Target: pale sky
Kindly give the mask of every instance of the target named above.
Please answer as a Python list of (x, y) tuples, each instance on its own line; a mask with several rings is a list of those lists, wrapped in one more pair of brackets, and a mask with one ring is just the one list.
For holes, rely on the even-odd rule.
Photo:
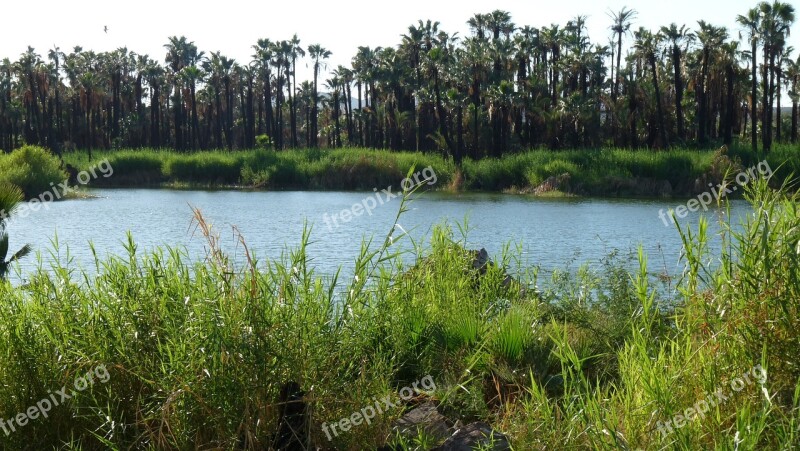
[[(67, 53), (76, 45), (96, 51), (108, 51), (123, 46), (137, 53), (146, 54), (163, 63), (168, 35), (184, 35), (206, 53), (218, 50), (241, 64), (251, 62), (252, 46), (260, 37), (275, 40), (289, 39), (296, 32), (304, 48), (318, 42), (333, 53), (328, 66), (348, 65), (358, 46), (396, 46), (409, 26), (419, 19), (439, 21), (443, 30), (464, 36), (469, 33), (466, 21), (474, 14), (499, 9), (510, 11), (514, 24), (539, 27), (555, 23), (563, 25), (578, 14), (588, 16), (587, 26), (593, 42), (608, 43), (610, 19), (607, 14), (626, 6), (639, 12), (633, 28), (641, 26), (652, 29), (674, 22), (696, 28), (696, 20), (703, 19), (715, 25), (728, 27), (731, 36), (738, 38), (739, 30), (734, 18), (758, 4), (757, 0), (662, 0), (658, 1), (584, 0), (542, 2), (527, 0), (461, 0), (456, 2), (428, 0), (404, 0), (396, 2), (382, 2), (361, 0), (303, 1), (189, 1), (143, 0), (128, 2), (109, 0), (40, 0), (32, 3), (16, 1), (3, 2), (3, 21), (0, 25), (0, 58), (16, 59), (31, 44), (43, 58), (55, 44)], [(795, 24), (789, 43), (800, 50), (800, 24)], [(307, 60), (298, 65), (298, 79), (310, 75)]]

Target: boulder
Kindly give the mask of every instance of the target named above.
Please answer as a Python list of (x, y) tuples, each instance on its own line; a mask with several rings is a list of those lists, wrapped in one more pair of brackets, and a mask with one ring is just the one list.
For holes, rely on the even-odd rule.
[(556, 191), (570, 192), (570, 187), (569, 183), (572, 176), (568, 173), (565, 173), (558, 176), (551, 176), (540, 185), (534, 189), (534, 194), (540, 195)]
[[(495, 265), (485, 248), (483, 248), (478, 251), (471, 251), (474, 257), (473, 256), (472, 268), (482, 276), (486, 274), (487, 267)], [(525, 290), (514, 278), (507, 274), (506, 274), (503, 282), (503, 286), (508, 289), (516, 282), (520, 287), (520, 291), (523, 296), (525, 295)]]
[(481, 422), (475, 422), (461, 428), (454, 434), (441, 446), (435, 449), (438, 451), (472, 451), (478, 449), (484, 450), (503, 451), (511, 450), (510, 444), (507, 438), (503, 434), (493, 430), (488, 424)]
[(418, 436), (418, 430), (424, 430), (426, 434), (436, 438), (437, 442), (441, 442), (451, 436), (454, 430), (450, 421), (438, 411), (436, 405), (432, 402), (426, 402), (409, 411), (399, 419), (394, 422), (392, 429), (399, 435), (409, 438)]

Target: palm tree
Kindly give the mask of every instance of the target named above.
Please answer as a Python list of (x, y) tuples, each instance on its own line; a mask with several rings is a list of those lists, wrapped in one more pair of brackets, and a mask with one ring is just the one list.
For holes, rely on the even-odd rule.
[(797, 60), (790, 62), (786, 70), (787, 83), (791, 86), (789, 94), (792, 101), (792, 111), (791, 122), (790, 139), (792, 144), (797, 143), (798, 133), (798, 103), (800, 100), (800, 91), (798, 91), (800, 79), (800, 56), (798, 56)]
[(273, 140), (277, 149), (282, 150), (284, 147), (284, 139), (283, 132), (284, 128), (283, 111), (284, 94), (283, 89), (285, 78), (285, 74), (284, 69), (287, 64), (289, 46), (284, 42), (275, 42), (273, 46), (273, 58), (270, 63), (276, 70), (275, 76), (276, 86), (275, 91), (276, 95), (275, 106), (275, 131)]
[(674, 22), (668, 27), (661, 27), (661, 34), (671, 45), (672, 61), (673, 65), (676, 115), (678, 140), (683, 141), (686, 139), (685, 130), (685, 123), (683, 105), (684, 88), (682, 74), (682, 59), (683, 51), (681, 47), (684, 43), (692, 42), (693, 36), (689, 29), (684, 24), (679, 28)]
[(4, 183), (0, 185), (0, 281), (5, 279), (11, 264), (29, 254), (32, 250), (30, 245), (26, 245), (9, 257), (9, 236), (7, 232), (7, 220), (14, 212), (24, 198), (22, 191), (16, 186)]
[(341, 138), (340, 115), (341, 80), (338, 76), (334, 75), (324, 83), (330, 94), (331, 114), (335, 125), (334, 128), (333, 138), (331, 143), (333, 147), (341, 147)]
[(733, 140), (732, 138), (736, 109), (735, 92), (737, 77), (737, 65), (740, 53), (739, 48), (739, 42), (735, 41), (723, 43), (720, 48), (720, 66), (725, 72), (726, 85), (725, 102), (722, 106), (725, 114), (721, 114), (721, 125), (724, 144), (731, 146)]
[(769, 153), (772, 142), (772, 117), (775, 94), (776, 59), (779, 59), (786, 38), (795, 19), (795, 10), (792, 5), (775, 0), (772, 4), (765, 2), (759, 4), (761, 16), (761, 32), (763, 44), (764, 61), (763, 78), (763, 98), (762, 129), (763, 134), (762, 139), (764, 151)]
[(171, 77), (175, 90), (175, 100), (173, 105), (175, 116), (175, 140), (177, 150), (184, 150), (183, 121), (183, 111), (184, 105), (181, 99), (182, 78), (179, 74), (185, 67), (196, 64), (202, 56), (202, 53), (198, 54), (198, 50), (195, 44), (187, 40), (185, 36), (178, 37), (174, 36), (168, 38), (169, 42), (163, 46), (167, 49), (167, 54), (165, 60), (172, 72)]
[(669, 141), (665, 125), (664, 114), (661, 99), (661, 92), (658, 77), (658, 67), (656, 59), (656, 52), (658, 48), (658, 38), (646, 29), (641, 28), (634, 33), (635, 37), (635, 42), (634, 47), (644, 58), (650, 66), (652, 81), (656, 100), (658, 129), (658, 133), (663, 147), (669, 147)]
[(619, 91), (619, 87), (622, 45), (622, 39), (623, 35), (629, 32), (631, 25), (637, 14), (636, 10), (630, 9), (624, 7), (618, 12), (608, 12), (613, 21), (611, 28), (613, 34), (617, 36), (616, 63), (616, 72), (612, 76), (613, 83), (612, 94), (612, 101), (616, 101)]
[(161, 89), (166, 83), (164, 70), (160, 65), (150, 58), (145, 58), (142, 69), (147, 83), (150, 89), (150, 145), (154, 148), (161, 148)]
[(411, 68), (414, 74), (414, 107), (413, 111), (415, 128), (415, 150), (420, 151), (421, 131), (421, 116), (419, 113), (419, 106), (420, 91), (422, 88), (421, 63), (422, 42), (424, 35), (424, 23), (420, 20), (417, 26), (412, 25), (408, 27), (408, 33), (403, 35), (400, 50), (408, 55)]
[(510, 34), (515, 30), (515, 26), (511, 21), (511, 17), (508, 12), (500, 10), (496, 10), (485, 16), (487, 28), (492, 31), (493, 39), (496, 40), (500, 39), (501, 35), (505, 36), (506, 40), (510, 40)]
[(0, 63), (0, 150), (9, 153), (14, 145), (15, 136), (12, 116), (14, 107), (12, 104), (12, 63), (8, 58), (4, 58)]
[(313, 147), (318, 147), (318, 78), (320, 70), (320, 60), (324, 60), (330, 57), (332, 53), (318, 44), (313, 44), (309, 46), (308, 51), (309, 55), (314, 62), (313, 70), (314, 76), (313, 86), (312, 125), (311, 136), (313, 142), (308, 144)]
[(40, 71), (42, 62), (40, 57), (30, 45), (22, 55), (15, 66), (21, 80), (25, 80), (25, 85), (26, 91), (23, 95), (24, 103), (26, 111), (25, 132), (26, 141), (30, 143), (37, 144), (41, 142), (42, 136), (41, 131), (43, 122), (41, 117), (39, 105), (39, 94), (38, 72)]
[(208, 76), (207, 88), (211, 91), (209, 95), (212, 105), (206, 121), (213, 122), (213, 127), (214, 147), (223, 148), (223, 136), (222, 132), (223, 128), (222, 104), (223, 80), (225, 69), (223, 66), (223, 57), (218, 50), (217, 52), (212, 52), (210, 57), (203, 62), (203, 67)]
[(703, 20), (698, 21), (699, 29), (697, 37), (701, 45), (701, 72), (699, 86), (699, 90), (700, 96), (698, 108), (698, 141), (701, 146), (707, 144), (707, 133), (710, 124), (708, 111), (709, 93), (709, 72), (712, 61), (712, 54), (717, 51), (727, 38), (727, 30), (723, 27), (717, 27), (709, 24)]
[(750, 55), (751, 61), (751, 94), (750, 103), (751, 137), (751, 148), (754, 153), (758, 151), (757, 111), (758, 84), (757, 75), (757, 53), (758, 43), (761, 36), (761, 12), (759, 8), (753, 8), (748, 11), (746, 15), (738, 15), (736, 21), (747, 31), (749, 40), (751, 45)]
[[(205, 74), (200, 68), (194, 65), (190, 65), (182, 69), (179, 76), (181, 77), (183, 82), (189, 85), (191, 105), (191, 120), (192, 120), (190, 136), (189, 135), (190, 147), (192, 150), (196, 149), (199, 143), (199, 123), (197, 109), (196, 84), (203, 81)], [(201, 147), (205, 147), (203, 144)]]
[(488, 27), (488, 19), (487, 15), (483, 14), (476, 14), (467, 21), (470, 28), (479, 40), (486, 40), (485, 32)]
[(341, 93), (343, 95), (343, 99), (345, 110), (345, 119), (347, 130), (348, 142), (353, 143), (353, 133), (354, 135), (352, 116), (352, 97), (351, 86), (354, 79), (354, 74), (352, 70), (340, 65), (333, 71), (333, 75), (340, 81)]
[[(449, 65), (453, 63), (452, 56), (452, 50), (450, 46), (450, 38), (445, 32), (440, 32), (432, 39), (428, 39), (432, 47), (427, 53), (427, 57), (425, 61), (428, 71), (432, 75), (433, 83), (433, 89), (436, 106), (437, 120), (439, 127), (439, 132), (444, 140), (450, 153), (454, 153), (454, 146), (452, 142), (448, 128), (448, 119), (444, 107), (442, 99), (442, 92), (441, 73), (447, 73)], [(430, 30), (438, 29), (438, 22), (430, 29)]]
[(89, 160), (92, 161), (92, 151), (96, 141), (95, 133), (97, 125), (97, 115), (95, 113), (96, 106), (100, 103), (95, 91), (100, 85), (101, 81), (98, 74), (99, 72), (96, 68), (96, 63), (92, 64), (96, 58), (93, 52), (89, 51), (83, 53), (87, 62), (86, 67), (94, 66), (95, 70), (89, 69), (82, 73), (79, 79), (80, 84), (85, 94), (85, 104), (84, 108), (86, 113), (86, 125), (88, 133), (88, 146), (87, 148)]
[(276, 126), (273, 116), (271, 79), (272, 79), (271, 66), (275, 55), (274, 48), (274, 43), (268, 39), (259, 39), (253, 47), (256, 53), (254, 57), (259, 63), (261, 69), (264, 101), (267, 133), (273, 138), (277, 135)]
[(746, 29), (750, 43), (750, 142), (753, 152), (758, 152), (758, 56), (758, 42), (761, 37), (761, 10), (758, 8), (751, 8), (745, 15), (741, 15), (736, 16), (736, 22)]
[(479, 153), (480, 129), (479, 118), (483, 109), (482, 95), (482, 87), (485, 80), (488, 79), (487, 67), (491, 60), (489, 56), (487, 44), (482, 38), (472, 37), (465, 40), (463, 49), (464, 49), (462, 64), (466, 66), (471, 78), (471, 83), (470, 88), (472, 104), (471, 108), (473, 116), (472, 121), (473, 128), (472, 133), (473, 142), (472, 146), (473, 156), (477, 158)]
[(781, 106), (782, 94), (782, 85), (785, 83), (784, 66), (792, 63), (790, 56), (794, 52), (794, 48), (790, 46), (781, 45), (779, 51), (777, 68), (776, 69), (777, 74), (776, 87), (777, 92), (776, 107), (776, 136), (779, 143), (783, 142), (782, 123), (782, 110)]
[(225, 89), (225, 125), (224, 129), (225, 133), (226, 144), (229, 150), (233, 148), (233, 142), (234, 108), (233, 81), (232, 77), (238, 67), (233, 59), (221, 56), (219, 60), (220, 75)]
[(63, 59), (64, 55), (56, 45), (54, 48), (48, 51), (48, 58), (54, 62), (54, 85), (55, 103), (56, 125), (55, 147), (58, 155), (61, 156), (61, 151), (60, 147), (63, 135), (62, 114), (61, 108), (60, 89), (61, 80), (60, 73), (60, 61)]
[(292, 96), (297, 92), (296, 81), (296, 62), (298, 57), (304, 57), (306, 53), (300, 45), (300, 41), (296, 34), (295, 34), (289, 42), (292, 68), (292, 93), (290, 96), (290, 118), (291, 126), (292, 144), (294, 148), (298, 147), (297, 136), (297, 123), (295, 103)]

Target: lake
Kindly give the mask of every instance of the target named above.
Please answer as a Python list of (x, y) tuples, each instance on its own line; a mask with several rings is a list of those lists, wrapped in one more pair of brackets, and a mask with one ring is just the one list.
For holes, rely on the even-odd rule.
[[(296, 247), (301, 239), (304, 222), (313, 225), (309, 253), (318, 274), (331, 274), (339, 267), (351, 271), (362, 240), (374, 237), (376, 246), (381, 243), (391, 227), (400, 204), (399, 198), (389, 200), (370, 192), (279, 192), (193, 191), (154, 189), (91, 190), (93, 198), (52, 203), (25, 218), (16, 217), (9, 226), (12, 251), (29, 242), (46, 263), (51, 259), (52, 241), (57, 235), (63, 262), (67, 248), (75, 263), (87, 268), (94, 268), (89, 242), (93, 243), (99, 255), (123, 254), (127, 231), (131, 231), (140, 251), (149, 251), (158, 246), (184, 246), (195, 260), (205, 257), (205, 241), (198, 233), (193, 233), (191, 206), (199, 208), (221, 236), (224, 248), (232, 252), (238, 249), (230, 226), (236, 225), (258, 258), (278, 258), (285, 249)], [(517, 195), (472, 193), (459, 194), (433, 192), (424, 194), (414, 201), (398, 223), (416, 240), (429, 238), (432, 226), (446, 221), (453, 225), (456, 238), (461, 238), (456, 225), (468, 218), (467, 248), (486, 248), (492, 256), (498, 256), (505, 244), (520, 245), (525, 265), (538, 265), (546, 272), (558, 268), (575, 268), (582, 263), (596, 265), (613, 250), (630, 253), (641, 243), (649, 257), (651, 271), (679, 274), (683, 268), (680, 263), (681, 241), (673, 225), (666, 227), (658, 212), (685, 204), (685, 200), (548, 199)], [(356, 205), (376, 205), (369, 215), (351, 216), (347, 222), (339, 213)], [(732, 201), (732, 214), (736, 217), (751, 211), (746, 202)], [(710, 231), (717, 231), (720, 212), (709, 211)], [(22, 264), (23, 273), (32, 271), (37, 265), (35, 257), (27, 257)], [(690, 213), (682, 222), (696, 226), (700, 213)]]

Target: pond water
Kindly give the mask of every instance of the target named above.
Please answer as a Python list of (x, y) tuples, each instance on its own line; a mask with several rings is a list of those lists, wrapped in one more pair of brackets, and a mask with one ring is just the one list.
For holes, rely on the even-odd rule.
[[(52, 259), (53, 242), (57, 235), (62, 262), (66, 257), (67, 248), (75, 264), (90, 269), (94, 267), (89, 242), (93, 243), (98, 255), (123, 254), (127, 231), (131, 231), (140, 251), (149, 251), (158, 246), (184, 246), (194, 260), (205, 258), (205, 242), (192, 225), (192, 206), (199, 208), (221, 237), (224, 248), (234, 253), (238, 248), (230, 226), (240, 229), (250, 249), (262, 260), (279, 258), (282, 252), (299, 244), (305, 222), (313, 226), (308, 252), (318, 274), (331, 274), (341, 266), (345, 273), (353, 267), (362, 239), (373, 237), (377, 247), (391, 229), (400, 204), (400, 198), (385, 200), (386, 195), (369, 192), (282, 192), (194, 191), (151, 189), (91, 190), (93, 198), (53, 203), (24, 218), (14, 218), (9, 227), (12, 251), (29, 242), (46, 263)], [(685, 205), (683, 200), (548, 199), (516, 195), (471, 193), (459, 194), (431, 192), (418, 197), (398, 222), (416, 240), (429, 239), (432, 226), (446, 222), (453, 226), (457, 239), (461, 236), (456, 225), (468, 219), (467, 247), (477, 249), (486, 248), (492, 256), (498, 256), (504, 245), (520, 246), (524, 264), (539, 265), (544, 272), (559, 268), (576, 267), (584, 262), (594, 266), (615, 249), (625, 254), (634, 252), (640, 243), (649, 256), (651, 271), (677, 274), (682, 271), (680, 238), (672, 223), (666, 226), (658, 211)], [(742, 201), (732, 201), (733, 220), (750, 211), (750, 207)], [(36, 257), (28, 257), (20, 265), (24, 274), (37, 267)], [(720, 211), (708, 211), (710, 230), (716, 232)], [(690, 213), (682, 222), (696, 227), (701, 214)], [(341, 212), (346, 209), (358, 213), (357, 204), (362, 206), (361, 215), (343, 219)], [(374, 204), (375, 208), (367, 215), (362, 208)]]

